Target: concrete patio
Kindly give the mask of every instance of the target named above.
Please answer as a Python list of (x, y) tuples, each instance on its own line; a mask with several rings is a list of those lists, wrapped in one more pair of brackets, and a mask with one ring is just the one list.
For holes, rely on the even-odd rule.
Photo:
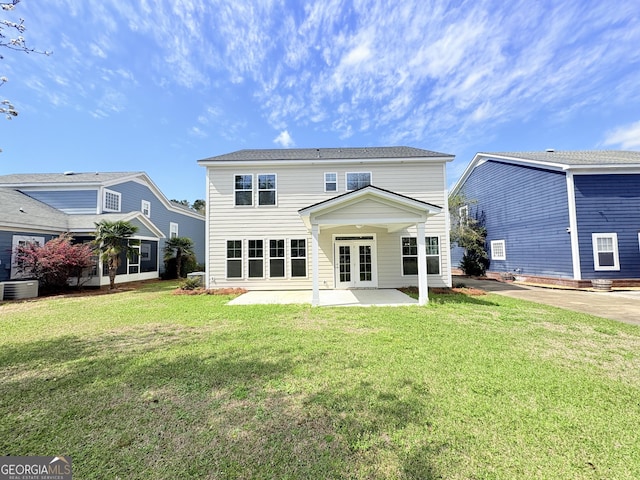
[[(363, 289), (361, 290), (323, 290), (319, 291), (320, 306), (357, 306), (361, 307), (378, 306), (395, 306), (418, 305), (418, 301), (395, 289)], [(297, 290), (293, 291), (250, 291), (230, 301), (227, 305), (281, 304), (311, 304), (312, 294), (311, 290)]]

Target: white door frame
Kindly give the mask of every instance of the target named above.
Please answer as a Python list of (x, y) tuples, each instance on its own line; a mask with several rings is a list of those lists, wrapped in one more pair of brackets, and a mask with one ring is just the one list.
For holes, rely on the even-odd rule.
[[(378, 284), (377, 271), (377, 258), (376, 239), (375, 234), (361, 235), (333, 235), (334, 269), (334, 288), (338, 289), (377, 288)], [(361, 274), (360, 249), (370, 247), (369, 251), (371, 262), (371, 280), (361, 280)], [(348, 248), (349, 260), (349, 281), (341, 281), (340, 276), (340, 247)]]

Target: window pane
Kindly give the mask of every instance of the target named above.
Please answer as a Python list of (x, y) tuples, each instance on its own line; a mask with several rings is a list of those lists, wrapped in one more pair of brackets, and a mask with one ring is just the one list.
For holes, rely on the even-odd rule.
[(235, 195), (235, 204), (238, 205), (242, 206), (247, 205), (252, 205), (252, 192), (250, 191), (237, 191)]
[(418, 268), (417, 257), (403, 257), (403, 275), (418, 275)]
[(299, 239), (295, 240), (291, 240), (291, 258), (302, 257), (306, 257), (306, 241), (303, 239)]
[(439, 257), (437, 256), (430, 256), (428, 257), (427, 258), (427, 273), (430, 274), (439, 274), (440, 272), (440, 266)]
[(597, 240), (597, 247), (599, 252), (613, 252), (613, 239), (609, 237), (599, 237)]
[(252, 188), (252, 176), (250, 175), (236, 175), (235, 178), (235, 189), (238, 190), (251, 190)]
[(615, 265), (614, 254), (613, 252), (600, 252), (598, 255), (599, 262), (599, 266), (602, 267), (614, 267)]
[(291, 262), (292, 277), (306, 277), (306, 259), (292, 259)]
[(268, 190), (275, 189), (276, 187), (276, 182), (275, 175), (259, 175), (258, 178), (258, 188), (262, 190)]
[(438, 237), (426, 237), (426, 254), (429, 255), (439, 255), (439, 250)]
[(347, 173), (347, 190), (355, 190), (370, 185), (370, 177), (371, 177), (370, 173), (359, 172), (357, 173)]
[(242, 264), (241, 260), (227, 260), (227, 278), (242, 278)]
[(250, 259), (248, 267), (249, 267), (249, 278), (259, 278), (263, 277), (263, 259)]
[(248, 254), (249, 258), (263, 258), (263, 240), (249, 240), (248, 245)]
[(278, 278), (285, 277), (285, 264), (284, 259), (275, 259), (271, 258), (269, 266), (270, 266), (270, 277), (274, 278)]
[(284, 258), (285, 255), (284, 250), (284, 240), (270, 240), (270, 257), (273, 257)]
[(236, 241), (227, 241), (227, 258), (242, 258), (242, 249), (241, 244), (243, 243), (239, 240), (234, 240)]
[(402, 237), (402, 255), (417, 255), (417, 239), (409, 237)]
[(274, 191), (260, 191), (258, 195), (258, 199), (259, 205), (275, 205), (276, 203), (276, 192)]

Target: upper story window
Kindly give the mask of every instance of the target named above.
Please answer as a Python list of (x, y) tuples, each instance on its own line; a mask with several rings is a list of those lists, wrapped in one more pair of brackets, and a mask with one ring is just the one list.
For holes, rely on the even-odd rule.
[(324, 173), (324, 191), (327, 192), (333, 192), (337, 191), (337, 173), (333, 172), (328, 172)]
[(249, 206), (253, 205), (253, 176), (250, 174), (243, 174), (241, 175), (235, 175), (234, 179), (235, 201), (235, 206)]
[(276, 174), (258, 174), (258, 205), (262, 206), (267, 205), (276, 205)]
[(351, 191), (355, 190), (371, 185), (371, 172), (346, 172), (346, 190)]
[(141, 202), (141, 211), (146, 217), (150, 218), (150, 214), (151, 204), (149, 201), (143, 200)]
[(592, 233), (592, 241), (594, 260), (594, 270), (599, 271), (605, 271), (620, 270), (617, 234), (615, 233)]
[(175, 238), (179, 236), (178, 223), (170, 222), (170, 238)]
[(468, 207), (469, 206), (465, 205), (459, 208), (459, 220), (460, 226), (464, 226), (468, 225), (469, 212)]
[(104, 188), (103, 201), (103, 210), (113, 212), (120, 212), (121, 208), (121, 193), (105, 189)]

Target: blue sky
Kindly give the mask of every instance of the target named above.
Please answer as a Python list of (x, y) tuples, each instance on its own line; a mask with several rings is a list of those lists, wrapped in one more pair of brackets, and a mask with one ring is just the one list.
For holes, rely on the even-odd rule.
[(448, 166), (449, 183), (454, 183), (476, 152), (593, 149), (640, 149), (640, 4), (637, 0), (601, 1), (495, 1), (443, 2), (436, 0), (369, 1), (217, 0), (47, 0), (22, 0), (11, 13), (0, 12), (0, 18), (25, 18), (27, 44), (54, 53), (49, 57), (1, 49), (0, 74), (10, 80), (0, 87), (0, 99), (9, 98), (21, 114), (12, 121), (0, 120), (0, 173), (84, 171), (146, 171), (168, 197), (192, 201), (205, 195), (205, 173), (196, 160), (245, 148), (331, 147), (405, 145), (454, 154), (457, 159)]

